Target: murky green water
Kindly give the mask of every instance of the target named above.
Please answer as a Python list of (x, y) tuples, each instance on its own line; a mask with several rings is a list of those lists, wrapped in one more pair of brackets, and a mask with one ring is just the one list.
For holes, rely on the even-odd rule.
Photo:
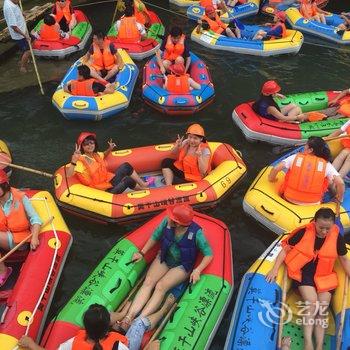
[[(268, 79), (277, 79), (282, 86), (284, 93), (333, 89), (338, 90), (350, 86), (350, 49), (338, 49), (331, 44), (307, 37), (299, 55), (270, 58), (262, 58), (211, 51), (191, 42), (192, 50), (205, 60), (211, 71), (216, 89), (215, 103), (193, 117), (167, 117), (156, 112), (144, 104), (141, 98), (141, 76), (139, 77), (130, 107), (125, 111), (112, 119), (96, 123), (66, 121), (52, 106), (51, 97), (60, 79), (74, 59), (60, 62), (39, 61), (39, 67), (45, 80), (46, 96), (41, 96), (37, 87), (33, 86), (34, 77), (30, 74), (19, 77), (14, 59), (2, 63), (0, 67), (0, 91), (8, 91), (0, 93), (1, 138), (7, 142), (12, 152), (15, 163), (51, 172), (70, 159), (76, 137), (82, 129), (97, 132), (101, 146), (112, 136), (119, 149), (151, 144), (168, 142), (175, 139), (177, 134), (182, 134), (190, 123), (199, 122), (205, 127), (209, 140), (228, 142), (241, 151), (248, 166), (248, 175), (240, 186), (209, 214), (224, 221), (230, 229), (233, 249), (236, 289), (243, 274), (254, 260), (263, 252), (273, 239), (273, 235), (260, 227), (243, 213), (241, 202), (246, 190), (259, 169), (277, 157), (271, 152), (272, 146), (247, 143), (241, 133), (232, 123), (231, 114), (233, 107), (244, 101), (255, 98), (262, 83)], [(49, 318), (63, 306), (89, 274), (96, 264), (121, 236), (136, 226), (109, 227), (88, 223), (64, 214), (67, 223), (74, 237), (74, 242), (54, 298)], [(106, 31), (110, 24), (114, 8), (112, 2), (84, 8), (94, 27)], [(13, 181), (14, 186), (48, 189), (52, 190), (52, 183), (45, 178), (22, 172), (15, 171)], [(182, 16), (155, 9), (166, 25), (181, 25), (189, 34), (194, 25)], [(235, 301), (234, 295), (211, 349), (222, 349)], [(151, 0), (154, 4), (177, 12), (178, 8), (160, 0)], [(338, 10), (346, 10), (338, 4)]]

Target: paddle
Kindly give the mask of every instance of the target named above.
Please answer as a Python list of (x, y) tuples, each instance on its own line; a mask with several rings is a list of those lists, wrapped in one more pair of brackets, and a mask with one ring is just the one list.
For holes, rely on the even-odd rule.
[[(33, 233), (32, 233), (29, 235), (20, 242), (8, 252), (0, 259), (0, 263), (3, 262), (16, 251), (32, 237)], [(54, 218), (55, 217), (50, 217), (49, 219), (44, 222), (41, 226), (41, 229), (47, 225), (47, 224), (51, 223)]]
[(0, 160), (0, 164), (3, 164), (7, 166), (21, 170), (27, 171), (33, 173), (47, 177), (52, 178), (56, 177), (52, 174), (30, 168), (5, 162), (1, 161)]

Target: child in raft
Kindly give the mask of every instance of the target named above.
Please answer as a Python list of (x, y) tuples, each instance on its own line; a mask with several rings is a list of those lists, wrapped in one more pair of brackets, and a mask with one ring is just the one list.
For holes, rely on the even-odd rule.
[[(294, 231), (290, 234), (282, 242), (282, 249), (275, 261), (273, 267), (266, 276), (267, 282), (275, 282), (279, 269), (283, 262), (285, 262), (289, 277), (293, 282), (292, 286), (298, 290), (304, 303), (303, 308), (303, 320), (304, 350), (313, 350), (314, 348), (312, 337), (314, 336), (316, 344), (316, 350), (323, 350), (323, 344), (325, 331), (328, 325), (327, 316), (327, 311), (332, 295), (338, 285), (338, 279), (334, 269), (334, 263), (338, 257), (346, 275), (350, 276), (350, 261), (347, 257), (347, 250), (344, 238), (340, 235), (338, 226), (335, 223), (335, 213), (329, 208), (321, 208), (315, 213), (314, 220), (310, 223)], [(322, 308), (318, 306), (322, 304)]]
[(285, 27), (286, 16), (285, 12), (281, 11), (277, 12), (276, 12), (273, 18), (273, 23), (265, 23), (264, 26), (266, 26), (271, 27), (271, 28), (265, 31), (266, 30), (261, 30), (257, 31), (257, 32), (252, 39), (253, 40), (268, 40), (273, 39), (282, 38), (286, 36), (286, 25)]
[(211, 152), (206, 140), (204, 129), (198, 124), (193, 124), (186, 130), (186, 138), (178, 136), (172, 151), (176, 159), (170, 158), (164, 158), (161, 164), (162, 171), (166, 185), (178, 184), (195, 181), (199, 181), (207, 175), (210, 170)]
[(286, 170), (285, 180), (279, 191), (282, 197), (286, 200), (294, 204), (301, 205), (315, 205), (321, 203), (324, 195), (327, 191), (329, 185), (335, 190), (335, 201), (342, 203), (345, 189), (344, 182), (339, 173), (330, 162), (331, 153), (328, 146), (322, 138), (313, 136), (309, 138), (302, 152), (289, 156), (272, 168), (268, 176), (268, 181), (273, 182), (277, 181), (277, 174), (283, 170)]
[[(127, 329), (136, 316), (140, 313), (140, 317), (145, 317), (157, 310), (165, 295), (171, 289), (184, 283), (188, 280), (194, 284), (199, 281), (201, 272), (208, 266), (212, 259), (212, 250), (204, 235), (201, 227), (193, 221), (194, 215), (192, 207), (186, 204), (182, 204), (167, 208), (167, 216), (159, 225), (141, 250), (133, 255), (132, 261), (140, 261), (149, 250), (158, 242), (160, 242), (160, 250), (157, 256), (152, 263), (148, 270), (143, 284), (132, 303), (128, 312), (120, 325), (125, 329)], [(202, 253), (203, 257), (199, 265), (194, 268), (198, 253)]]
[(72, 156), (70, 164), (67, 167), (67, 175), (68, 177), (76, 175), (81, 183), (87, 186), (117, 194), (124, 192), (128, 188), (135, 190), (148, 188), (150, 184), (154, 182), (154, 178), (150, 177), (146, 182), (142, 180), (138, 174), (130, 164), (126, 162), (120, 165), (114, 173), (109, 172), (105, 163), (105, 159), (113, 150), (116, 147), (111, 138), (108, 142), (108, 149), (103, 152), (99, 152), (95, 133), (87, 132), (82, 132), (79, 136), (77, 140), (75, 151)]

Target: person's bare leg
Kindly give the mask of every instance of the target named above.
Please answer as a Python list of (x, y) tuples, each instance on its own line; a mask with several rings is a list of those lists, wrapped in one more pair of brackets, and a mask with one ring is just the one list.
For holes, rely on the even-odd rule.
[(150, 267), (148, 271), (144, 282), (142, 286), (136, 295), (125, 318), (127, 318), (127, 322), (130, 323), (134, 318), (141, 310), (150, 298), (152, 290), (156, 284), (169, 270), (169, 269), (165, 263), (161, 263), (159, 258), (157, 257), (153, 262)]
[(305, 312), (305, 316), (303, 316), (303, 320), (304, 342), (304, 350), (314, 350), (312, 338), (313, 331), (314, 327), (316, 302), (317, 302), (317, 295), (315, 287), (309, 286), (299, 286), (298, 289), (301, 295), (306, 307)]
[(346, 176), (350, 171), (350, 154), (348, 154), (344, 161), (344, 162), (339, 171), (340, 176), (343, 178), (347, 177)]
[(165, 181), (165, 185), (172, 185), (174, 179), (174, 175), (172, 170), (169, 168), (163, 168), (162, 171), (163, 176)]
[(328, 308), (331, 298), (331, 293), (327, 292), (323, 292), (325, 293), (319, 293), (318, 296), (319, 307), (317, 317), (316, 315), (315, 322), (314, 332), (315, 338), (316, 350), (323, 350), (323, 346), (325, 331), (328, 327), (328, 311), (327, 313)]
[(152, 314), (148, 316), (147, 317), (149, 321), (151, 326), (150, 327), (151, 330), (155, 328), (163, 317), (166, 315), (171, 308), (175, 301), (176, 300), (174, 296), (170, 293), (165, 300), (164, 304), (162, 306), (159, 310)]
[(163, 65), (166, 70), (168, 70), (171, 64), (171, 61), (167, 60), (163, 60)]
[[(8, 244), (8, 236), (7, 232), (0, 232), (0, 248), (6, 251), (9, 251), (10, 249), (9, 245)], [(6, 266), (4, 262), (1, 262), (0, 265), (0, 274), (2, 274), (6, 272)], [(1, 253), (0, 256), (1, 258)]]
[(94, 78), (104, 84), (109, 83), (105, 79), (101, 77), (100, 73), (92, 67), (90, 66), (89, 65), (90, 71), (90, 75), (93, 79)]
[(135, 170), (134, 170), (130, 176), (137, 184), (138, 186), (139, 184), (139, 188), (143, 189), (148, 188), (148, 184), (144, 181), (142, 179)]
[(28, 51), (24, 51), (21, 57), (20, 64), (20, 70), (22, 73), (26, 73), (28, 68), (28, 65), (31, 53), (30, 54), (30, 50), (26, 50)]
[(262, 40), (263, 37), (267, 34), (266, 32), (262, 30), (258, 30), (255, 34), (252, 40)]
[(185, 64), (184, 58), (182, 56), (178, 56), (175, 60), (175, 63), (178, 64)]
[(151, 314), (157, 310), (163, 299), (167, 291), (176, 286), (187, 279), (189, 275), (185, 270), (180, 267), (176, 267), (170, 269), (158, 282), (155, 287), (154, 291), (151, 297), (143, 309), (141, 313), (142, 316), (147, 316)]
[(237, 37), (235, 35), (230, 28), (226, 28), (226, 30), (225, 31), (227, 36), (233, 38)]
[(117, 74), (119, 70), (119, 66), (117, 65), (116, 65), (110, 70), (109, 70), (107, 74), (104, 78), (106, 80), (108, 80)]
[[(350, 154), (350, 150), (346, 149), (343, 149), (337, 156), (334, 160), (332, 164), (337, 171), (341, 171), (339, 170), (343, 167), (346, 160)], [(346, 172), (344, 176), (347, 174)]]
[(287, 116), (291, 117), (295, 117), (298, 115), (302, 114), (302, 111), (300, 107), (294, 104), (288, 104), (288, 105), (281, 108), (281, 113)]

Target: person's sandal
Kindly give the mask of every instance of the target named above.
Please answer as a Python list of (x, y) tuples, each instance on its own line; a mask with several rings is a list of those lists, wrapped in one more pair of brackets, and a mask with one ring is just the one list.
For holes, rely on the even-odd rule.
[(0, 276), (0, 287), (2, 287), (6, 282), (9, 277), (12, 273), (12, 267), (7, 267), (6, 272), (1, 275)]

